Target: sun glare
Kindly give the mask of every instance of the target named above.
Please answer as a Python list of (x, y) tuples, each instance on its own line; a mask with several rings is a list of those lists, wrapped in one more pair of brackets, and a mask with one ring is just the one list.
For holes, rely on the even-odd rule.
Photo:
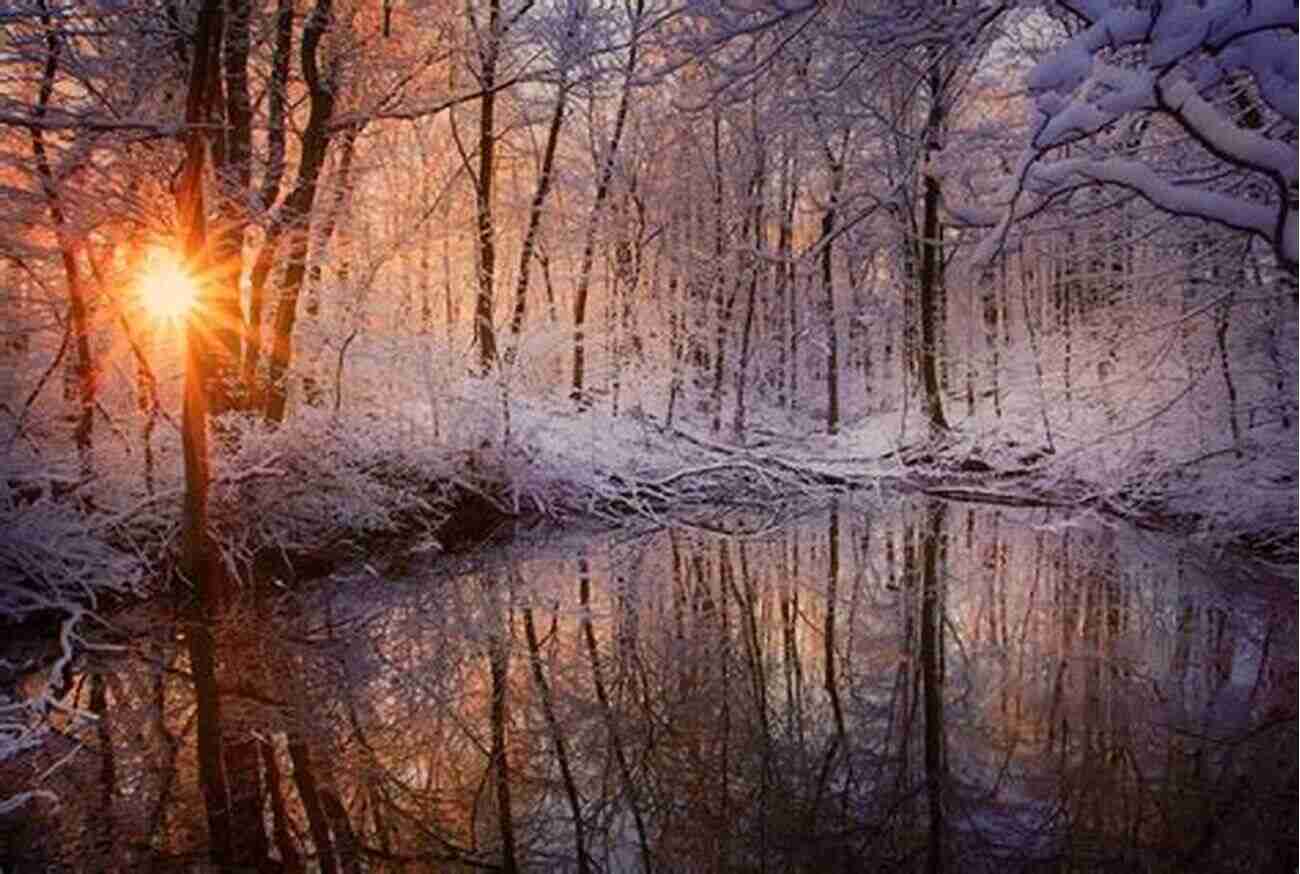
[(197, 284), (179, 257), (169, 250), (158, 248), (150, 251), (144, 261), (138, 281), (138, 295), (144, 310), (153, 318), (159, 321), (173, 322), (181, 319), (191, 310), (198, 296)]

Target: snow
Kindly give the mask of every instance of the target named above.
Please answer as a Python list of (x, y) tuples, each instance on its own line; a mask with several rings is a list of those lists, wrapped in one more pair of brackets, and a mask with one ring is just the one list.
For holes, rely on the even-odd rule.
[(1241, 67), (1250, 70), (1262, 97), (1272, 110), (1280, 115), (1293, 126), (1300, 122), (1297, 105), (1297, 54), (1294, 41), (1278, 33), (1262, 32), (1244, 36), (1226, 48), (1219, 57), (1219, 63), (1225, 68)]
[(1098, 131), (1112, 120), (1112, 116), (1089, 103), (1077, 102), (1068, 105), (1050, 117), (1034, 144), (1041, 148), (1048, 148), (1062, 143), (1069, 139), (1087, 136)]
[(1171, 111), (1181, 115), (1185, 124), (1214, 151), (1228, 160), (1276, 176), (1287, 185), (1295, 185), (1297, 181), (1297, 154), (1295, 146), (1267, 138), (1233, 124), (1199, 95), (1188, 81), (1177, 77), (1171, 82), (1160, 84), (1158, 91), (1160, 103)]
[[(1010, 226), (1039, 205), (1026, 192), (1045, 198), (1087, 180), (1125, 186), (1174, 215), (1193, 216), (1248, 231), (1270, 242), (1281, 261), (1293, 267), (1297, 262), (1294, 191), (1300, 167), (1294, 140), (1300, 94), (1297, 54), (1297, 11), (1293, 2), (1229, 2), (1138, 8), (1126, 4), (1097, 2), (1070, 7), (1090, 21), (1088, 26), (1063, 42), (1032, 69), (1025, 81), (1035, 106), (1035, 134), (997, 199), (1005, 213), (996, 223), (964, 203), (953, 211), (976, 224), (996, 225), (980, 247), (976, 259), (986, 263), (1005, 242)], [(1233, 195), (1126, 159), (1054, 155), (1058, 147), (1083, 141), (1105, 148), (1110, 131), (1127, 116), (1153, 113), (1166, 117), (1225, 170), (1239, 177), (1259, 173), (1272, 196), (1261, 199), (1257, 185), (1246, 195)], [(1239, 90), (1252, 81), (1265, 107), (1277, 114), (1281, 126), (1240, 120), (1241, 104), (1221, 94), (1224, 88)]]
[(1092, 66), (1092, 55), (1079, 45), (1072, 45), (1058, 51), (1050, 60), (1039, 64), (1030, 74), (1027, 80), (1027, 86), (1031, 94), (1048, 91), (1067, 92), (1072, 91), (1085, 81), (1090, 74)]
[(1096, 105), (1110, 121), (1125, 113), (1154, 108), (1153, 92), (1154, 86), (1154, 75), (1147, 71), (1129, 69), (1099, 62), (1096, 66), (1097, 82), (1105, 88), (1096, 99)]
[(1157, 174), (1150, 166), (1139, 161), (1119, 158), (1105, 160), (1071, 159), (1036, 165), (1031, 169), (1030, 178), (1050, 189), (1060, 188), (1073, 182), (1090, 180), (1123, 186), (1140, 194), (1153, 204), (1172, 213), (1217, 221), (1234, 228), (1256, 232), (1262, 236), (1271, 236), (1277, 217), (1277, 211), (1236, 198), (1172, 183)]

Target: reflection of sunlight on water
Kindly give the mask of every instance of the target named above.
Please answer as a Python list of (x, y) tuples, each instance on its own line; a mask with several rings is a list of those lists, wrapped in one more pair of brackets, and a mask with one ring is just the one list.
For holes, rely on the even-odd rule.
[[(1267, 859), (1278, 836), (1267, 824), (1295, 820), (1284, 790), (1295, 765), (1295, 603), (1235, 594), (1183, 553), (1154, 550), (1151, 537), (1086, 525), (1045, 528), (1043, 512), (953, 505), (937, 517), (917, 502), (867, 510), (844, 502), (831, 525), (823, 513), (759, 536), (733, 538), (689, 528), (561, 542), (537, 553), (507, 549), (458, 577), (414, 573), (401, 580), (339, 579), (244, 625), (269, 669), (246, 679), (279, 690), (282, 706), (244, 709), (255, 733), (273, 740), (280, 803), (305, 835), (298, 774), (284, 753), (286, 736), (306, 742), (317, 781), (341, 796), (360, 840), (399, 858), (466, 858), (475, 864), (497, 864), (501, 837), (492, 723), (501, 718), (514, 842), (531, 865), (575, 864), (577, 842), (603, 866), (618, 860), (636, 868), (643, 851), (672, 870), (700, 870), (755, 862), (805, 871), (835, 865), (918, 867), (929, 829), (940, 828), (954, 859), (1048, 859), (1087, 867), (1122, 852), (1173, 868), (1212, 826), (1223, 859)], [(189, 687), (157, 665), (184, 663), (157, 655), (115, 665), (115, 742), (159, 751), (178, 738), (174, 776), (142, 754), (116, 797), (119, 830), (144, 829), (162, 796), (168, 809), (152, 846), (174, 852), (202, 828), (193, 764)], [(1242, 779), (1259, 790), (1229, 810), (1214, 800)], [(80, 793), (68, 822), (94, 814), (93, 793)], [(921, 641), (928, 621), (938, 649), (927, 657)], [(934, 520), (943, 519), (939, 540), (923, 540)], [(494, 657), (504, 669), (499, 689), (490, 670)], [(942, 790), (942, 815), (926, 800)]]

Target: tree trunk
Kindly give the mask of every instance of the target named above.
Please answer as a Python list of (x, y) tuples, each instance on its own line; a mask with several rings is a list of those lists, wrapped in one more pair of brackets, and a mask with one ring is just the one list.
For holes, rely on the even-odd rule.
[[(292, 46), (293, 0), (278, 0), (271, 74), (266, 96), (268, 106), (267, 165), (258, 196), (263, 209), (269, 209), (279, 196), (285, 168), (287, 83), (289, 74)], [(243, 351), (240, 379), (244, 409), (256, 409), (263, 401), (258, 380), (262, 340), (262, 315), (265, 302), (264, 289), (281, 233), (281, 223), (275, 222), (266, 230), (264, 241), (256, 259), (250, 280), (248, 311), (244, 326)]]
[(711, 407), (713, 416), (712, 431), (720, 431), (723, 381), (732, 310), (736, 294), (735, 288), (728, 294), (724, 259), (725, 255), (724, 208), (724, 172), (721, 155), (721, 112), (715, 109), (712, 122), (713, 178), (713, 263), (712, 287), (715, 306), (715, 353), (713, 363), (713, 385), (711, 395)]
[(539, 644), (531, 608), (523, 608), (524, 629), (528, 646), (533, 679), (541, 702), (544, 717), (556, 752), (556, 756), (574, 829), (576, 861), (578, 874), (590, 874), (590, 866), (586, 846), (585, 830), (580, 797), (571, 768), (562, 728), (557, 717), (550, 687), (545, 675)]
[(563, 123), (568, 94), (567, 84), (561, 84), (548, 131), (536, 189), (530, 207), (528, 223), (521, 248), (513, 311), (510, 327), (511, 337), (511, 347), (507, 354), (507, 360), (513, 364), (526, 313), (530, 274), (536, 240), (540, 227), (543, 209), (552, 184), (554, 160)]
[[(321, 307), (320, 288), (323, 279), (323, 268), (324, 252), (334, 236), (340, 219), (348, 205), (352, 187), (352, 171), (354, 163), (356, 141), (362, 129), (362, 124), (352, 124), (347, 127), (344, 134), (329, 200), (314, 245), (317, 250), (306, 279), (307, 293), (305, 311), (308, 316), (319, 316)], [(340, 283), (345, 285), (350, 277), (350, 256), (341, 260), (338, 272)]]
[[(747, 379), (752, 347), (752, 338), (760, 279), (764, 272), (761, 265), (766, 254), (766, 235), (764, 217), (764, 208), (766, 169), (766, 147), (761, 137), (755, 135), (755, 170), (749, 186), (749, 195), (753, 205), (749, 224), (752, 235), (753, 251), (747, 258), (747, 268), (748, 288), (745, 313), (741, 334), (741, 344), (736, 379), (736, 406), (732, 429), (734, 437), (737, 441), (743, 440), (745, 428)], [(757, 134), (758, 121), (756, 107), (752, 113), (751, 124)]]
[(829, 517), (826, 609), (823, 630), (824, 685), (833, 718), (834, 735), (827, 749), (817, 792), (819, 798), (824, 790), (833, 762), (846, 743), (846, 728), (836, 671), (837, 649), (836, 637), (837, 621), (838, 582), (840, 567), (840, 521), (838, 501), (832, 501)]
[(586, 558), (579, 558), (579, 602), (581, 613), (581, 627), (584, 638), (598, 704), (604, 721), (627, 803), (633, 818), (640, 848), (643, 874), (649, 874), (653, 870), (646, 828), (640, 808), (639, 797), (603, 677), (592, 620), (590, 604), (590, 569)]
[(495, 632), (489, 639), (489, 663), (491, 679), (491, 712), (490, 717), (491, 745), (490, 756), (496, 796), (498, 821), (502, 845), (502, 874), (516, 874), (518, 867), (511, 790), (511, 776), (507, 752), (508, 680), (509, 657), (508, 652), (508, 619), (498, 616)]
[[(742, 324), (741, 343), (736, 379), (736, 406), (732, 428), (734, 439), (743, 442), (746, 426), (746, 399), (747, 379), (751, 355), (753, 330), (759, 285), (759, 268), (755, 263), (750, 272), (744, 320)], [(763, 245), (760, 238), (754, 241), (761, 251)]]
[(1000, 366), (999, 316), (1004, 314), (999, 314), (999, 300), (1006, 300), (1008, 281), (1007, 255), (1003, 253), (998, 260), (998, 283), (987, 283), (980, 292), (981, 297), (986, 348), (990, 378), (990, 387), (996, 418), (1002, 418), (1000, 375)]
[(301, 874), (304, 870), (301, 854), (291, 833), (288, 812), (284, 801), (280, 770), (274, 745), (268, 741), (263, 741), (259, 745), (270, 801), (274, 842), (282, 861), (284, 874)]
[(831, 188), (827, 207), (822, 220), (821, 282), (823, 286), (827, 336), (826, 357), (826, 381), (828, 408), (827, 417), (827, 431), (831, 436), (838, 433), (840, 422), (839, 371), (839, 356), (833, 263), (833, 237), (836, 227), (838, 201), (844, 176), (842, 163), (831, 156), (828, 144), (827, 153), (831, 175)]
[[(219, 0), (208, 0), (200, 11), (186, 104), (187, 139), (185, 160), (177, 190), (177, 203), (186, 259), (192, 273), (201, 279), (199, 301), (203, 306), (186, 322), (185, 379), (182, 418), (182, 445), (186, 485), (183, 524), (183, 570), (199, 593), (198, 612), (188, 638), (198, 714), (197, 737), (200, 782), (207, 809), (212, 859), (218, 866), (251, 867), (261, 864), (266, 854), (266, 838), (260, 815), (261, 799), (255, 740), (230, 737), (223, 719), (218, 684), (221, 659), (216, 627), (232, 602), (234, 585), (208, 529), (208, 496), (211, 474), (207, 442), (209, 412), (231, 407), (233, 391), (239, 332), (238, 319), (213, 327), (213, 322), (223, 318), (220, 308), (237, 282), (238, 267), (233, 281), (224, 259), (231, 258), (229, 229), (222, 227), (214, 244), (206, 226), (202, 182), (207, 138), (202, 125), (217, 94), (220, 38), (223, 24)], [(222, 157), (229, 155), (226, 142), (221, 149)]]
[(683, 381), (683, 369), (685, 365), (686, 325), (689, 300), (684, 290), (685, 284), (677, 274), (678, 267), (675, 262), (671, 268), (672, 272), (667, 281), (667, 292), (669, 311), (668, 349), (670, 360), (670, 373), (667, 403), (664, 426), (666, 430), (672, 430), (677, 401), (680, 395)]
[(69, 315), (75, 352), (74, 369), (79, 407), (74, 426), (74, 442), (79, 456), (82, 478), (91, 477), (93, 470), (93, 428), (97, 389), (97, 377), (91, 345), (89, 323), (89, 308), (83, 281), (77, 261), (74, 243), (70, 236), (62, 203), (47, 153), (41, 121), (44, 117), (53, 91), (63, 43), (54, 25), (45, 2), (41, 0), (40, 5), (42, 25), (45, 29), (46, 56), (31, 128), (32, 149), (37, 171), (50, 213), (64, 269), (69, 298)]
[(284, 213), (282, 212), (265, 229), (263, 242), (258, 252), (251, 270), (248, 311), (245, 327), (245, 345), (241, 369), (241, 380), (246, 409), (253, 409), (266, 401), (265, 386), (259, 380), (258, 371), (261, 364), (262, 340), (262, 321), (265, 304), (265, 291), (285, 229)]
[(308, 228), (319, 179), (331, 137), (329, 125), (335, 105), (337, 87), (332, 75), (322, 76), (317, 57), (321, 42), (330, 24), (332, 0), (318, 0), (304, 24), (301, 55), (304, 77), (308, 89), (309, 115), (302, 142), (302, 151), (296, 186), (284, 203), (289, 239), (286, 270), (281, 283), (269, 367), (266, 412), (266, 419), (273, 424), (282, 423), (285, 412), (288, 388), (287, 382), (292, 350), (292, 338), (297, 312), (297, 303), (305, 275), (308, 245)]
[(321, 798), (321, 792), (317, 782), (309, 748), (301, 736), (290, 738), (288, 748), (293, 768), (293, 777), (308, 823), (315, 849), (315, 858), (321, 874), (338, 874), (334, 843), (330, 833), (329, 823)]
[[(213, 174), (217, 195), (218, 225), (211, 240), (210, 281), (203, 284), (199, 302), (209, 336), (205, 364), (209, 411), (215, 417), (240, 405), (241, 335), (244, 331), (240, 286), (246, 228), (248, 223), (247, 204), (251, 181), (252, 119), (247, 68), (249, 59), (251, 3), (247, 0), (228, 0), (219, 62), (224, 68), (224, 124), (218, 137), (221, 147), (213, 150)], [(213, 44), (212, 78), (214, 93), (221, 79), (216, 75), (218, 46)], [(215, 99), (207, 110), (208, 117), (221, 108)]]
[(1030, 306), (1030, 296), (1031, 292), (1029, 272), (1025, 267), (1025, 255), (1022, 249), (1018, 254), (1022, 304), (1026, 330), (1033, 357), (1040, 413), (1044, 428), (1044, 434), (1048, 449), (1054, 453), (1055, 449), (1050, 420), (1048, 414), (1042, 354), (1037, 326), (1038, 318), (1033, 311), (1039, 308)]
[(608, 196), (617, 155), (627, 117), (634, 74), (637, 62), (639, 43), (638, 34), (646, 0), (636, 0), (629, 26), (633, 35), (629, 46), (623, 85), (616, 114), (614, 128), (607, 145), (586, 232), (574, 300), (573, 364), (571, 398), (579, 408), (585, 408), (585, 333), (586, 313), (592, 272), (594, 264), (595, 238), (602, 207)]
[(946, 111), (944, 105), (945, 78), (943, 66), (937, 53), (932, 53), (927, 77), (929, 108), (923, 132), (921, 177), (923, 190), (923, 213), (918, 258), (918, 290), (921, 336), (919, 361), (926, 402), (926, 416), (931, 438), (950, 430), (943, 411), (940, 365), (943, 324), (944, 265), (942, 247), (943, 230), (939, 216), (940, 186), (930, 167), (933, 153), (941, 147), (941, 139), (946, 126)]
[(96, 731), (100, 759), (98, 808), (96, 816), (95, 854), (108, 866), (118, 857), (116, 850), (117, 839), (115, 823), (116, 816), (115, 803), (117, 776), (117, 762), (112, 740), (112, 720), (107, 698), (107, 682), (103, 673), (96, 673), (91, 676), (89, 709), (96, 717)]
[(496, 138), (495, 133), (496, 76), (501, 44), (504, 37), (500, 0), (489, 0), (488, 32), (480, 54), (479, 86), (483, 93), (480, 104), (478, 153), (479, 162), (476, 178), (476, 239), (478, 291), (475, 306), (474, 339), (479, 351), (479, 368), (486, 375), (496, 364), (497, 354), (494, 324), (494, 298), (496, 246), (493, 212), (493, 189), (495, 178)]
[[(185, 483), (182, 528), (182, 571), (198, 593), (198, 613), (187, 637), (197, 708), (197, 753), (200, 785), (206, 806), (211, 861), (219, 868), (233, 863), (233, 840), (230, 803), (222, 749), (222, 717), (217, 682), (217, 649), (214, 628), (230, 598), (231, 585), (209, 532), (208, 493), (211, 477), (207, 443), (208, 398), (204, 331), (193, 315), (186, 324), (184, 395), (182, 411), (182, 448)], [(206, 0), (199, 12), (186, 104), (186, 155), (177, 189), (177, 209), (187, 262), (195, 276), (203, 276), (207, 237), (202, 181), (206, 147), (202, 122), (211, 78), (217, 74), (212, 65), (221, 24), (220, 0)]]
[(1241, 458), (1243, 454), (1241, 432), (1238, 414), (1238, 400), (1236, 388), (1232, 375), (1227, 345), (1227, 336), (1230, 325), (1231, 311), (1235, 297), (1235, 291), (1231, 291), (1215, 306), (1215, 330), (1216, 346), (1219, 354), (1220, 368), (1228, 398), (1227, 413), (1230, 434), (1236, 457)]
[[(933, 176), (925, 175), (924, 182), (923, 221), (919, 278), (919, 298), (921, 337), (920, 362), (926, 398), (927, 419), (932, 437), (947, 431), (949, 427), (944, 414), (938, 368), (939, 349), (938, 300), (941, 288), (943, 266), (939, 249), (941, 229), (938, 215), (940, 195), (939, 183)], [(931, 115), (942, 119), (942, 113), (936, 102)]]
[(322, 808), (331, 826), (342, 874), (363, 874), (361, 862), (361, 849), (348, 814), (335, 790), (327, 787), (320, 790)]
[(789, 363), (790, 351), (794, 338), (791, 319), (793, 307), (788, 303), (791, 293), (794, 183), (792, 167), (793, 159), (789, 154), (782, 154), (778, 201), (779, 220), (776, 247), (776, 260), (773, 266), (773, 299), (777, 314), (778, 336), (777, 385), (777, 406), (784, 408), (789, 404), (788, 388), (791, 380)]
[(922, 546), (922, 612), (920, 634), (920, 647), (925, 719), (925, 736), (924, 751), (929, 820), (929, 827), (926, 874), (940, 874), (944, 866), (944, 789), (945, 785), (944, 716), (942, 661), (944, 610), (944, 593), (939, 577), (938, 557), (943, 536), (946, 505), (936, 501), (927, 508), (928, 525)]
[(713, 836), (717, 843), (717, 861), (714, 870), (722, 872), (731, 870), (731, 851), (733, 823), (730, 771), (731, 761), (731, 667), (733, 660), (731, 650), (732, 634), (730, 626), (730, 608), (728, 602), (728, 589), (734, 585), (734, 577), (727, 540), (719, 540), (719, 595), (717, 608), (719, 612), (717, 659), (721, 682), (719, 693), (718, 723), (720, 777), (718, 781), (719, 801), (718, 829)]
[(800, 612), (798, 580), (798, 538), (796, 532), (791, 534), (791, 570), (783, 578), (780, 608), (782, 635), (782, 662), (785, 685), (786, 732), (787, 742), (802, 746), (803, 740), (803, 677), (798, 635)]
[[(344, 134), (331, 194), (313, 246), (315, 250), (306, 280), (307, 297), (304, 314), (319, 320), (321, 309), (321, 286), (323, 279), (322, 261), (334, 235), (340, 218), (347, 206), (352, 186), (351, 180), (356, 140), (362, 128), (361, 124), (349, 125)], [(303, 389), (304, 401), (311, 406), (324, 406), (324, 393), (320, 383), (320, 358), (331, 343), (327, 340), (323, 348), (319, 349), (303, 376)], [(341, 392), (341, 377), (343, 357), (347, 346), (359, 332), (354, 310), (362, 307), (359, 290), (357, 297), (344, 297), (344, 306), (347, 312), (353, 315), (351, 332), (338, 351), (335, 385), (335, 412), (339, 407)], [(351, 257), (346, 248), (339, 259), (336, 273), (339, 290), (346, 294), (350, 293)]]

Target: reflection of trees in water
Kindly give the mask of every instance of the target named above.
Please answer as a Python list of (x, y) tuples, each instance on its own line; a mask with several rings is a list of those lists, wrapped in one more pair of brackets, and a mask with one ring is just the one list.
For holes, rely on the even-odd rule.
[[(885, 513), (842, 502), (825, 514), (775, 535), (743, 539), (680, 528), (569, 559), (523, 559), (454, 580), (360, 581), (276, 604), (238, 605), (212, 630), (226, 770), (253, 798), (236, 840), (255, 849), (257, 870), (338, 872), (509, 869), (558, 870), (755, 871), (1053, 869), (1248, 870), (1295, 862), (1295, 603), (1269, 612), (1200, 580), (1194, 563), (1144, 552), (1128, 535), (1085, 527), (1035, 528), (1041, 514), (919, 502)], [(170, 870), (208, 855), (208, 833), (195, 753), (196, 711), (189, 651), (157, 616), (136, 622), (134, 658), (88, 664), (79, 702), (102, 718), (67, 730), (64, 808), (46, 848), (76, 847), (84, 859), (124, 858), (134, 870)]]

